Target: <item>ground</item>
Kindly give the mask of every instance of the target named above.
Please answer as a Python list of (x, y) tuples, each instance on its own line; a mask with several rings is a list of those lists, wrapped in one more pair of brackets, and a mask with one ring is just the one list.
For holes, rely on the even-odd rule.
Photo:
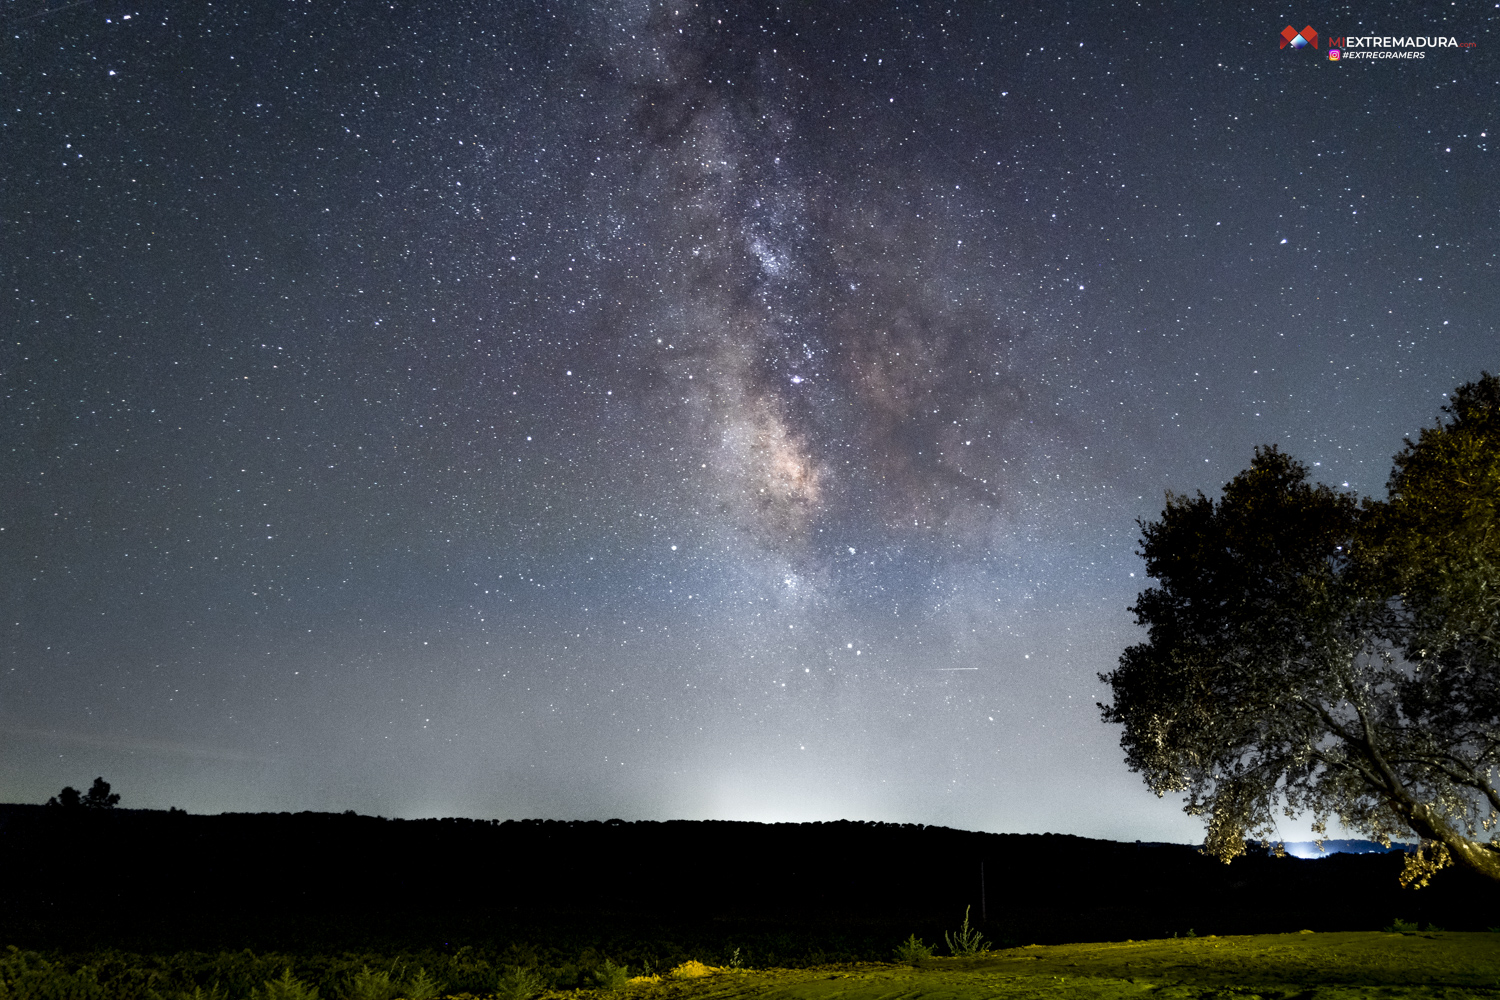
[(1500, 997), (1500, 934), (1431, 932), (1396, 934), (1362, 932), (1181, 938), (1135, 942), (1021, 947), (965, 959), (934, 959), (918, 967), (871, 963), (793, 970), (714, 970), (706, 976), (634, 981), (629, 989), (633, 1000), (907, 1000), (964, 1000), (1054, 998), (1109, 1000), (1120, 998), (1168, 998), (1186, 1000), (1439, 1000)]

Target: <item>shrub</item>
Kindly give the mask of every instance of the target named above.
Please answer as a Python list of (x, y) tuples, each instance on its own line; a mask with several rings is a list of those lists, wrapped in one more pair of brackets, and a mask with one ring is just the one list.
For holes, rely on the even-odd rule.
[(369, 970), (368, 966), (363, 966), (360, 971), (353, 974), (347, 996), (349, 1000), (396, 1000), (400, 993), (398, 983), (392, 980), (390, 972)]
[(672, 969), (669, 975), (673, 978), (696, 978), (711, 975), (714, 970), (697, 960), (690, 960)]
[(895, 956), (900, 963), (918, 966), (922, 961), (933, 957), (933, 948), (927, 945), (913, 933), (907, 940), (898, 945), (895, 951)]
[(611, 961), (606, 959), (603, 965), (592, 972), (591, 977), (594, 984), (597, 988), (605, 990), (621, 990), (627, 987), (629, 978), (627, 967), (616, 965)]
[(494, 992), (498, 1000), (529, 1000), (544, 990), (545, 984), (542, 979), (535, 971), (514, 965), (511, 970), (501, 974), (498, 978)]
[(982, 943), (983, 934), (970, 926), (969, 914), (971, 907), (966, 907), (964, 922), (958, 932), (945, 932), (945, 939), (952, 955), (960, 957), (969, 956), (989, 951), (990, 943)]
[(252, 1000), (319, 1000), (318, 990), (303, 983), (292, 975), (289, 965), (280, 980), (269, 980), (264, 983), (263, 987), (252, 991)]
[(1410, 922), (1402, 920), (1399, 918), (1393, 918), (1392, 924), (1383, 929), (1388, 933), (1413, 933), (1419, 931), (1419, 926), (1417, 922)]
[(97, 970), (89, 964), (71, 972), (59, 963), (54, 963), (35, 953), (21, 951), (14, 946), (8, 946), (6, 954), (0, 957), (0, 1000), (22, 1000), (62, 998), (69, 1000), (105, 1000), (109, 993), (98, 981)]
[(433, 1000), (441, 995), (444, 991), (444, 986), (430, 977), (424, 968), (419, 968), (415, 977), (409, 978), (398, 994), (404, 1000)]
[(228, 995), (222, 991), (218, 983), (215, 983), (206, 993), (200, 985), (195, 985), (191, 992), (180, 991), (173, 995), (173, 1000), (228, 1000)]

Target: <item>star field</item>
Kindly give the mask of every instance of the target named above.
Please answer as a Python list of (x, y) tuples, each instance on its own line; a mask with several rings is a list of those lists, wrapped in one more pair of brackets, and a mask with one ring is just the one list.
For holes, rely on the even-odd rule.
[[(1137, 635), (1127, 608), (1143, 585), (1135, 520), (1158, 515), (1165, 490), (1211, 492), (1274, 442), (1333, 484), (1379, 493), (1402, 437), (1435, 420), (1445, 392), (1497, 363), (1496, 9), (1484, 5), (1152, 10), (1133, 5), (562, 3), (370, 7), (292, 3), (139, 8), (102, 2), (59, 8), (12, 0), (0, 15), (0, 427), (0, 794), (32, 802), (103, 773), (132, 807), (574, 818), (875, 819), (1150, 840), (1197, 840), (1201, 829), (1125, 771), (1096, 678)], [(1330, 62), (1322, 50), (1278, 50), (1281, 27), (1312, 18), (1323, 35), (1440, 30), (1472, 45), (1397, 63)]]

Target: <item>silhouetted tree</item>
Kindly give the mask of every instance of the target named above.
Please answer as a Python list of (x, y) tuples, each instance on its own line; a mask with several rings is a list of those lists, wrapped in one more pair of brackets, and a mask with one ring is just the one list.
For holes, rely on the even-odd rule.
[(1126, 761), (1157, 794), (1186, 791), (1186, 812), (1209, 816), (1205, 848), (1226, 863), (1244, 851), (1246, 836), (1273, 837), (1276, 812), (1310, 812), (1320, 834), (1330, 817), (1381, 842), (1415, 833), (1424, 843), (1403, 872), (1403, 883), (1420, 886), (1451, 859), (1500, 882), (1500, 838), (1477, 839), (1500, 819), (1500, 796), (1490, 776), (1500, 757), (1500, 381), (1486, 372), (1480, 381), (1460, 387), (1444, 410), (1452, 419), (1424, 431), (1397, 455), (1386, 502), (1364, 501), (1307, 481), (1308, 469), (1273, 447), (1257, 449), (1251, 466), (1228, 483), (1220, 500), (1169, 494), (1161, 520), (1142, 524), (1142, 556), (1157, 585), (1143, 592), (1132, 609), (1149, 639), (1124, 651), (1116, 671), (1099, 676), (1113, 689), (1113, 704), (1101, 705), (1105, 721), (1121, 724)]
[(73, 808), (81, 806), (81, 796), (77, 789), (70, 786), (65, 786), (58, 795), (49, 799), (47, 806)]
[(47, 805), (69, 808), (84, 807), (94, 809), (110, 809), (116, 806), (120, 800), (120, 794), (111, 794), (111, 785), (101, 777), (97, 776), (87, 794), (81, 795), (78, 790), (70, 786), (64, 787), (59, 794), (48, 801)]
[(101, 777), (96, 777), (89, 791), (83, 798), (83, 805), (90, 808), (99, 809), (109, 809), (115, 807), (120, 800), (120, 794), (110, 794), (111, 785)]

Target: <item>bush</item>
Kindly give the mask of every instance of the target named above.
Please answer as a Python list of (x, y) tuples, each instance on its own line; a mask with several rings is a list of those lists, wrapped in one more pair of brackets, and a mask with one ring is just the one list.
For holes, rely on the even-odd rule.
[(628, 971), (625, 966), (616, 965), (607, 958), (603, 965), (592, 972), (591, 977), (594, 984), (597, 988), (610, 991), (625, 989), (629, 981)]
[(86, 965), (73, 972), (34, 953), (24, 952), (10, 945), (5, 955), (0, 958), (0, 1000), (52, 1000), (59, 997), (68, 1000), (106, 1000), (108, 993), (98, 980), (97, 970), (92, 966)]
[(933, 957), (933, 947), (927, 945), (913, 933), (908, 939), (896, 947), (895, 954), (898, 962), (915, 966), (920, 965), (922, 961)]
[(544, 990), (546, 984), (535, 971), (515, 965), (510, 971), (500, 974), (494, 992), (498, 1000), (529, 1000)]
[(982, 943), (983, 934), (970, 926), (969, 915), (971, 907), (966, 907), (964, 922), (958, 932), (945, 932), (945, 939), (952, 954), (957, 957), (970, 956), (988, 951), (990, 947), (989, 942)]
[(1418, 923), (1405, 921), (1398, 918), (1394, 918), (1392, 924), (1383, 929), (1388, 933), (1413, 933), (1418, 931), (1419, 927)]
[(309, 986), (292, 976), (289, 965), (280, 980), (267, 980), (262, 987), (251, 992), (252, 1000), (319, 1000), (319, 993), (316, 987)]
[(424, 968), (419, 968), (416, 976), (409, 979), (400, 991), (399, 996), (405, 1000), (433, 1000), (441, 995), (444, 991), (444, 985), (430, 978)]
[(390, 972), (372, 971), (365, 965), (352, 976), (347, 996), (349, 1000), (396, 1000), (400, 993), (398, 983), (392, 980)]
[(173, 1000), (228, 1000), (227, 994), (222, 991), (216, 982), (206, 993), (200, 985), (195, 985), (191, 992), (179, 991), (173, 995)]

